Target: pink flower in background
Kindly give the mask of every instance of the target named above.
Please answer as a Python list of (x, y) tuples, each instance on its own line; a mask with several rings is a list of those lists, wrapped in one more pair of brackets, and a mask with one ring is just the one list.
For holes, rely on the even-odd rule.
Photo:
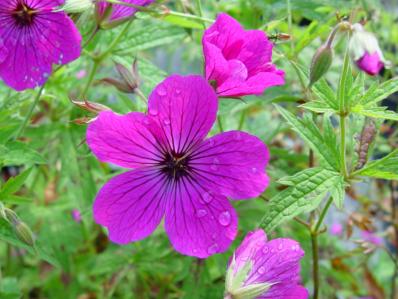
[(363, 26), (359, 23), (355, 23), (357, 24), (352, 25), (352, 34), (350, 40), (349, 47), (350, 55), (356, 64), (358, 68), (372, 76), (377, 75), (386, 64), (388, 65), (390, 63), (385, 60), (377, 39), (373, 34), (365, 30)]
[(73, 209), (71, 213), (73, 218), (75, 222), (79, 222), (77, 223), (81, 222), (82, 219), (80, 211), (77, 209)]
[(373, 244), (377, 246), (379, 246), (383, 244), (383, 239), (372, 232), (371, 231), (367, 231), (363, 230), (362, 232), (361, 230), (361, 238), (365, 241)]
[(215, 23), (205, 31), (202, 42), (203, 46), (205, 62), (205, 73), (206, 79), (215, 83), (217, 94), (224, 97), (238, 97), (248, 95), (258, 95), (263, 93), (266, 88), (273, 86), (284, 84), (284, 71), (276, 69), (272, 62), (272, 53), (273, 45), (268, 39), (265, 33), (259, 30), (244, 30), (240, 24), (234, 19), (225, 13), (219, 14)]
[[(137, 8), (125, 6), (125, 5), (107, 3), (106, 1), (98, 1), (97, 6), (97, 16), (102, 24), (106, 26), (111, 27), (115, 26), (121, 23), (127, 19), (131, 17), (138, 11)], [(120, 0), (123, 2), (131, 4), (138, 6), (146, 6), (154, 2), (156, 0)]]
[(339, 236), (342, 235), (343, 231), (343, 227), (342, 224), (338, 223), (333, 223), (331, 227), (330, 228), (330, 234), (335, 236)]
[(101, 112), (96, 120), (89, 125), (87, 133), (87, 141), (90, 148), (100, 161), (112, 163), (124, 167), (133, 169), (113, 178), (102, 187), (97, 196), (93, 208), (95, 221), (108, 228), (110, 238), (114, 243), (124, 244), (143, 239), (151, 234), (165, 216), (165, 229), (174, 248), (181, 253), (202, 258), (225, 251), (234, 239), (237, 231), (237, 214), (227, 198), (242, 199), (259, 196), (267, 186), (269, 181), (265, 170), (269, 157), (268, 149), (262, 141), (256, 137), (240, 131), (230, 131), (205, 139), (216, 119), (218, 103), (216, 94), (209, 84), (200, 76), (190, 76), (184, 77), (175, 75), (168, 78), (158, 85), (149, 97), (148, 114), (133, 112), (126, 115), (119, 115), (109, 111)]
[(59, 0), (49, 0), (45, 1), (33, 0), (0, 0), (0, 76), (6, 84), (18, 91), (43, 85), (51, 73), (53, 64), (66, 64), (76, 59), (80, 56), (81, 48), (81, 37), (77, 29), (71, 19), (62, 11), (54, 12), (63, 1)]
[[(258, 230), (249, 233), (234, 253), (230, 261), (227, 273), (225, 299), (240, 298), (299, 299), (304, 299), (308, 298), (308, 292), (304, 287), (300, 285), (300, 259), (304, 256), (304, 252), (296, 241), (289, 239), (275, 239), (267, 242), (267, 237), (263, 230)], [(247, 296), (245, 292), (251, 295)]]

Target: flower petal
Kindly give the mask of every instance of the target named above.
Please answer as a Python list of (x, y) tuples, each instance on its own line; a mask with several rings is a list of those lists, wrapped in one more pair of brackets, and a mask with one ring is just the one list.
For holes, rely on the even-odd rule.
[[(125, 5), (115, 4), (111, 4), (104, 1), (102, 1), (97, 4), (99, 11), (100, 14), (104, 14), (104, 13), (106, 9), (109, 5), (113, 5), (112, 11), (110, 19), (111, 21), (116, 20), (127, 18), (132, 16), (137, 12), (137, 8), (129, 7)], [(131, 4), (138, 6), (146, 6), (154, 2), (156, 0), (120, 0), (123, 2)]]
[(204, 139), (210, 130), (216, 118), (218, 104), (217, 96), (211, 87), (203, 77), (194, 75), (184, 77), (182, 76), (174, 75), (169, 77), (159, 84), (151, 94), (149, 98), (148, 109), (149, 116), (154, 120), (163, 131), (163, 141), (168, 148), (178, 154), (187, 152)]
[(90, 148), (100, 161), (105, 162), (109, 162), (127, 168), (132, 168), (155, 165), (163, 160), (162, 148), (158, 143), (155, 132), (156, 124), (152, 123), (144, 114), (135, 112), (124, 115), (118, 115), (111, 111), (104, 111), (99, 114), (96, 120), (89, 125), (87, 131), (87, 142)]
[(152, 233), (159, 224), (164, 214), (166, 207), (166, 203), (170, 193), (170, 185), (165, 176), (156, 169), (148, 168), (130, 171), (114, 177), (103, 186), (96, 197), (93, 208), (94, 218), (97, 223), (107, 227), (109, 231), (109, 237), (111, 241), (120, 244), (125, 244), (145, 238)]
[(269, 157), (269, 153), (265, 144), (258, 138), (252, 135), (238, 131), (230, 131), (215, 136), (207, 140), (192, 153), (190, 164), (193, 168), (193, 171), (202, 182), (212, 190), (235, 199), (243, 199), (260, 195), (268, 185), (269, 179), (265, 172), (265, 168), (268, 163)]
[(224, 252), (235, 238), (237, 231), (237, 216), (235, 211), (225, 196), (219, 196), (213, 195), (197, 183), (193, 177), (184, 177), (174, 185), (174, 196), (168, 204), (166, 212), (165, 223), (165, 228), (167, 233), (174, 248), (180, 253), (201, 258), (205, 258), (214, 254)]
[(63, 12), (54, 12), (46, 7), (38, 7), (44, 11), (39, 11), (35, 17), (32, 24), (22, 28), (14, 26), (14, 21), (10, 12), (0, 12), (0, 34), (3, 46), (6, 50), (0, 50), (2, 56), (7, 53), (6, 57), (1, 57), (0, 62), (0, 77), (10, 86), (18, 91), (42, 85), (50, 75), (52, 71), (52, 64), (66, 64), (79, 57), (81, 50), (81, 37), (76, 27), (70, 18)]
[(300, 285), (295, 285), (288, 287), (276, 288), (276, 286), (270, 289), (267, 293), (256, 298), (257, 299), (307, 299), (309, 296), (308, 290), (302, 286)]

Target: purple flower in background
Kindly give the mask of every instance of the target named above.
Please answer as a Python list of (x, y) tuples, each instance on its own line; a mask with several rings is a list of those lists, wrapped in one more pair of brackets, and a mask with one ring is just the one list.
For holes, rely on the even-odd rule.
[(300, 285), (300, 260), (303, 256), (304, 252), (295, 240), (281, 238), (267, 241), (267, 237), (263, 230), (258, 230), (249, 233), (234, 253), (230, 261), (227, 273), (225, 299), (240, 298), (251, 299), (255, 298), (284, 299), (304, 299), (308, 298), (308, 292), (304, 287)]
[(49, 0), (45, 1), (33, 0), (0, 0), (0, 77), (4, 80), (6, 84), (18, 91), (36, 87), (44, 84), (52, 71), (52, 64), (66, 64), (78, 58), (81, 52), (81, 37), (77, 29), (72, 21), (64, 12), (60, 11), (56, 12), (55, 9), (64, 2), (61, 0)]
[(71, 213), (72, 214), (72, 218), (73, 218), (75, 222), (80, 223), (82, 219), (80, 211), (77, 209), (73, 209)]
[(372, 76), (377, 75), (386, 64), (390, 64), (384, 58), (383, 54), (376, 38), (372, 33), (366, 31), (362, 25), (357, 23), (352, 26), (352, 35), (350, 39), (349, 48), (350, 53), (351, 57), (354, 61), (359, 69), (363, 71)]
[[(125, 5), (107, 3), (106, 1), (99, 1), (96, 6), (97, 12), (97, 17), (99, 21), (103, 27), (113, 27), (123, 22), (131, 17), (138, 11), (137, 8), (125, 6)], [(156, 1), (154, 0), (120, 0), (125, 3), (132, 4), (138, 6), (146, 6)]]
[(268, 185), (269, 180), (265, 170), (269, 157), (268, 149), (262, 141), (256, 137), (240, 131), (230, 131), (205, 139), (215, 121), (218, 103), (217, 96), (209, 84), (200, 76), (190, 76), (184, 77), (175, 75), (168, 78), (158, 85), (149, 97), (148, 114), (133, 112), (126, 115), (119, 115), (109, 111), (101, 112), (96, 120), (89, 125), (87, 133), (87, 141), (90, 148), (100, 161), (112, 163), (124, 167), (133, 169), (113, 178), (102, 187), (97, 196), (93, 208), (95, 221), (108, 228), (110, 238), (114, 243), (124, 244), (142, 239), (150, 235), (165, 216), (165, 229), (174, 248), (181, 253), (202, 258), (225, 251), (236, 236), (237, 228), (237, 215), (227, 198), (244, 199), (260, 195)]
[(342, 224), (338, 223), (333, 223), (331, 227), (330, 228), (330, 234), (335, 236), (339, 236), (342, 235), (343, 231), (343, 227)]
[(365, 241), (373, 244), (374, 245), (379, 246), (383, 244), (383, 239), (372, 232), (371, 231), (367, 231), (363, 230), (362, 232), (361, 230), (361, 238)]
[(215, 83), (217, 95), (225, 97), (238, 97), (248, 95), (258, 95), (263, 93), (266, 88), (273, 86), (284, 84), (284, 71), (275, 69), (277, 68), (272, 63), (272, 53), (273, 45), (268, 39), (265, 33), (259, 30), (244, 30), (240, 24), (234, 19), (225, 13), (219, 14), (215, 23), (205, 31), (202, 42), (203, 46), (205, 62), (205, 73), (206, 79)]

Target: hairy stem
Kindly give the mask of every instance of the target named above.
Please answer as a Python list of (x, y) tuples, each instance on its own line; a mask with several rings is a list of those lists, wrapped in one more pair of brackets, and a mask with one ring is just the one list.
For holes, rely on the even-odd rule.
[(313, 259), (313, 278), (314, 288), (313, 297), (314, 299), (318, 299), (319, 297), (319, 258), (318, 237), (316, 233), (312, 232), (311, 233), (311, 240)]

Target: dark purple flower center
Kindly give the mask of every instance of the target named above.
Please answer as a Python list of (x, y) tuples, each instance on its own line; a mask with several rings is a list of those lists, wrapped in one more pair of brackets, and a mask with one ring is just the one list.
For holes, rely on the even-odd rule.
[(177, 181), (182, 177), (188, 174), (190, 170), (189, 161), (190, 160), (189, 156), (183, 155), (185, 154), (166, 153), (164, 159), (161, 164), (163, 166), (162, 168), (162, 172), (166, 174), (169, 178), (169, 179), (173, 179)]
[(18, 26), (28, 26), (32, 24), (37, 13), (37, 10), (35, 10), (30, 7), (26, 4), (22, 2), (18, 2), (18, 3), (12, 14), (15, 21)]

